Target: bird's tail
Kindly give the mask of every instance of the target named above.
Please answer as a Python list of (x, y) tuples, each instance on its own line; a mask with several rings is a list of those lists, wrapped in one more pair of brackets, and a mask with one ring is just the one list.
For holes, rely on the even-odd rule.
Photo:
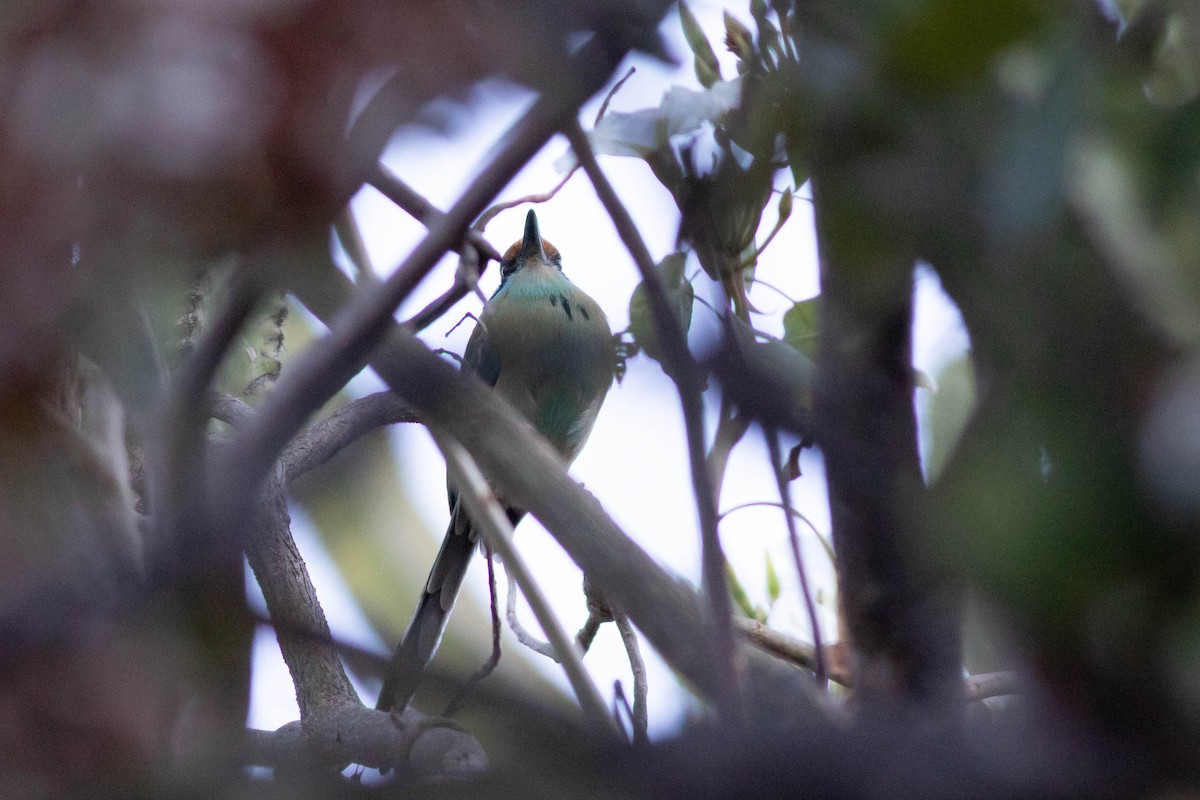
[(381, 711), (402, 710), (415, 692), (425, 668), (436, 651), (476, 545), (475, 540), (464, 520), (452, 519), (410, 623), (389, 665), (376, 707)]

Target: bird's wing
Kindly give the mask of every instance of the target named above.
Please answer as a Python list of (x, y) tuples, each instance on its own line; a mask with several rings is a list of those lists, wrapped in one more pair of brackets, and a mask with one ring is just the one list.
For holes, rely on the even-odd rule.
[(475, 327), (469, 339), (463, 359), (464, 366), (469, 369), (491, 386), (495, 386), (499, 378), (501, 363), (495, 350), (491, 347), (485, 321), (479, 321)]

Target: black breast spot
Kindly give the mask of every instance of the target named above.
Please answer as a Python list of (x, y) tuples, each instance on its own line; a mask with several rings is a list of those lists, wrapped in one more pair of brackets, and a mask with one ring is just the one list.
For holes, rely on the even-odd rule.
[(577, 304), (576, 308), (584, 319), (590, 321), (590, 316), (585, 308), (581, 304)]
[(564, 296), (559, 298), (563, 309), (565, 313), (569, 320), (573, 319), (573, 313), (570, 305), (568, 299)]
[(548, 299), (551, 306), (554, 307), (557, 303), (558, 298), (555, 296), (551, 295)]

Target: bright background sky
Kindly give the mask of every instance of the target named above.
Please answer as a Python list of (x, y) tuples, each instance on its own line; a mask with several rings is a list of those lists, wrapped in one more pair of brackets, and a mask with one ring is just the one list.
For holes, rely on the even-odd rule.
[[(699, 585), (699, 536), (678, 397), (658, 365), (643, 356), (631, 360), (625, 380), (611, 389), (590, 440), (571, 471), (599, 499), (621, 527), (665, 568)], [(462, 105), (440, 104), (436, 115), (447, 123), (445, 133), (421, 126), (404, 129), (394, 138), (384, 158), (390, 168), (443, 210), (454, 202), (502, 136), (534, 98), (527, 90), (494, 81), (478, 87)], [(536, 206), (543, 235), (562, 251), (564, 272), (604, 307), (615, 332), (628, 326), (628, 299), (638, 280), (637, 271), (582, 171), (549, 203)], [(721, 523), (725, 553), (753, 602), (766, 606), (765, 558), (770, 555), (784, 589), (768, 620), (771, 626), (809, 640), (811, 634), (799, 592), (781, 510), (752, 507), (732, 514)], [(601, 162), (657, 260), (673, 251), (679, 218), (673, 201), (640, 159), (601, 157)], [(811, 203), (797, 198), (790, 220), (760, 261), (756, 276), (796, 301), (818, 292), (816, 245)], [(293, 507), (293, 529), (335, 637), (385, 652), (302, 513)], [(516, 541), (568, 631), (576, 631), (586, 618), (579, 569), (532, 517), (520, 524)], [(959, 316), (930, 270), (918, 271), (914, 366), (933, 376), (968, 345)], [(382, 274), (389, 273), (421, 238), (425, 229), (368, 187), (352, 203), (372, 262)], [(637, 72), (612, 100), (611, 109), (627, 111), (657, 106), (671, 84), (699, 89), (674, 11), (665, 20), (661, 33), (681, 64), (676, 68), (636, 55), (615, 74), (635, 65)], [(430, 468), (404, 470), (412, 496), (425, 499), (418, 509), (430, 531), (444, 532), (447, 518), (443, 462), (422, 426), (395, 426), (392, 434), (398, 458)], [(271, 729), (298, 718), (294, 691), (271, 631), (260, 630), (255, 647), (250, 726)], [(720, 504), (722, 511), (747, 502), (778, 500), (760, 432), (753, 427), (732, 455)], [(647, 660), (651, 735), (673, 730), (689, 707), (688, 696), (644, 641)], [(832, 564), (811, 531), (801, 525), (802, 546), (825, 640), (834, 639), (836, 598)], [(803, 476), (791, 484), (792, 502), (827, 540), (830, 526), (821, 455), (807, 449), (801, 461)], [(605, 625), (585, 661), (603, 695), (611, 696), (614, 680), (622, 680), (631, 697), (628, 664), (614, 627)], [(549, 190), (561, 178), (552, 164), (568, 147), (558, 136), (506, 187), (501, 200)], [(479, 312), (479, 300), (468, 298), (423, 334), (429, 345), (461, 352), (470, 332), (470, 320), (448, 337), (443, 334), (466, 312)], [(779, 335), (789, 300), (760, 284), (750, 292), (759, 329)], [(731, 56), (723, 50), (722, 3), (691, 3), (720, 58), (726, 78), (736, 74)], [(400, 310), (400, 318), (422, 307), (451, 284), (456, 259), (446, 258)], [(501, 251), (520, 236), (527, 206), (501, 213), (488, 227), (487, 238)], [(476, 558), (463, 589), (488, 603), (484, 560)], [(694, 308), (692, 340), (712, 329), (713, 314), (698, 302)], [(570, 693), (560, 667), (546, 659), (532, 656), (546, 675)], [(350, 388), (363, 394), (383, 387), (373, 374), (363, 373)], [(706, 396), (710, 437), (720, 396), (712, 389)], [(481, 283), (485, 295), (493, 292), (499, 278), (493, 264)], [(918, 422), (924, 428), (928, 391), (917, 390)], [(694, 281), (699, 297), (716, 297), (703, 273)], [(777, 218), (773, 202), (762, 215), (761, 239)], [(583, 109), (582, 118), (589, 127), (599, 105), (598, 98)], [(732, 12), (752, 27), (745, 5), (737, 4)], [(373, 702), (377, 687), (358, 687), (366, 702)], [(789, 188), (787, 170), (778, 173), (777, 188)], [(505, 628), (507, 652), (520, 646)], [(526, 609), (522, 617), (530, 631), (539, 631)], [(693, 256), (687, 273), (699, 271)]]

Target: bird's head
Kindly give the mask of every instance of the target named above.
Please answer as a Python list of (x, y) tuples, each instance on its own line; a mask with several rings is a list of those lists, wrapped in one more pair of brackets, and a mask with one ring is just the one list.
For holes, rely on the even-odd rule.
[(531, 208), (527, 215), (523, 238), (512, 245), (505, 253), (500, 263), (502, 284), (515, 274), (528, 266), (536, 264), (551, 267), (561, 271), (561, 254), (549, 241), (542, 238), (535, 212)]

